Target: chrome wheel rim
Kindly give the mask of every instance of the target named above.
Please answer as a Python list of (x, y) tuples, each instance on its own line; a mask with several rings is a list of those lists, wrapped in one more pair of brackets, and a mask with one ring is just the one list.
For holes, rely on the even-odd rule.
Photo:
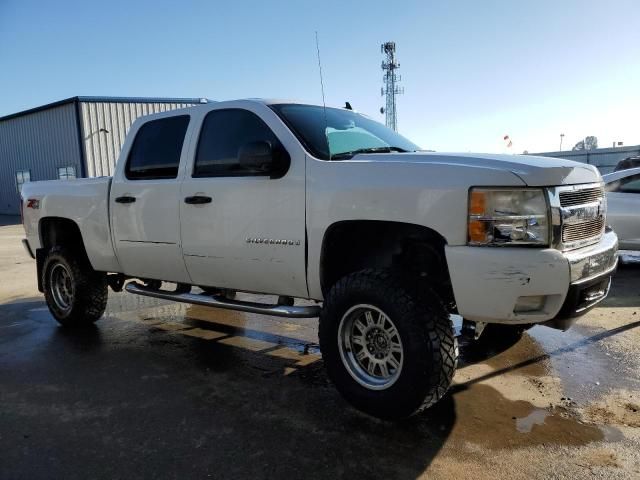
[(366, 304), (359, 304), (349, 309), (342, 317), (338, 330), (338, 342), (341, 359), (348, 372), (360, 385), (372, 390), (382, 390), (390, 387), (396, 382), (401, 373), (404, 359), (403, 347), (398, 330), (390, 317), (377, 307)]
[(50, 288), (53, 300), (58, 308), (64, 312), (69, 311), (74, 301), (75, 291), (71, 275), (69, 271), (65, 265), (59, 263), (54, 265), (50, 271), (49, 278)]

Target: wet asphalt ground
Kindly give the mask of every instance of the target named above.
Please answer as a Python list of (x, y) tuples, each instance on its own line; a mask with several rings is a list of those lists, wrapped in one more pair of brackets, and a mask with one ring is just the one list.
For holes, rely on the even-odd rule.
[(567, 333), (536, 326), (515, 344), (489, 338), (480, 344), (462, 342), (459, 370), (450, 393), (438, 405), (419, 416), (400, 423), (383, 422), (359, 413), (344, 402), (325, 376), (318, 346), (315, 320), (289, 320), (164, 302), (111, 291), (107, 313), (94, 327), (75, 331), (57, 326), (35, 287), (35, 266), (15, 241), (21, 234), (19, 225), (0, 227), (0, 479), (79, 478), (475, 478), (640, 478), (640, 353), (640, 265), (632, 263), (619, 269), (610, 298)]

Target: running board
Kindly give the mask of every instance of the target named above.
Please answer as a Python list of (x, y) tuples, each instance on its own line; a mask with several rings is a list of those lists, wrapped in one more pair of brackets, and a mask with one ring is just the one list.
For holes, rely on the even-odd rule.
[(170, 291), (154, 289), (144, 286), (134, 281), (126, 285), (125, 290), (130, 293), (166, 300), (192, 304), (226, 309), (267, 315), (292, 318), (307, 318), (318, 317), (322, 308), (316, 305), (306, 306), (293, 306), (274, 304), (264, 304), (244, 301), (232, 300), (220, 295), (193, 294), (191, 293), (178, 293)]

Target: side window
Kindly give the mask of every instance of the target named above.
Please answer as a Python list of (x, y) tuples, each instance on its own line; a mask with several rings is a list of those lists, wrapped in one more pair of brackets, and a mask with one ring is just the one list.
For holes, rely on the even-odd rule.
[(633, 175), (628, 177), (621, 180), (620, 186), (618, 190), (619, 192), (628, 193), (636, 193), (636, 194), (640, 193), (640, 174), (638, 175)]
[(214, 110), (205, 117), (199, 139), (193, 174), (193, 177), (236, 176), (265, 175), (265, 172), (254, 170), (240, 165), (238, 158), (239, 149), (248, 142), (265, 141), (270, 143), (276, 153), (284, 151), (276, 136), (266, 124), (255, 114), (246, 110), (238, 109), (228, 109), (226, 110)]
[(30, 170), (20, 170), (16, 171), (16, 184), (18, 192), (19, 193), (21, 193), (22, 185), (27, 182), (30, 182)]
[(125, 170), (126, 177), (132, 180), (155, 179), (169, 179), (177, 177), (181, 152), (190, 117), (186, 115), (169, 117), (151, 121), (143, 125), (139, 130), (135, 139), (128, 158)]
[(614, 181), (607, 185), (606, 184), (606, 189), (608, 192), (633, 193), (640, 194), (640, 174), (634, 175)]

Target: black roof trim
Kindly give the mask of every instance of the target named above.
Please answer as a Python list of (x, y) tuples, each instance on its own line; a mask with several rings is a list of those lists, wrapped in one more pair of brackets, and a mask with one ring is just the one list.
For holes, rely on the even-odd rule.
[(98, 96), (75, 96), (47, 104), (0, 117), (0, 121), (8, 120), (14, 118), (46, 110), (71, 103), (82, 102), (109, 103), (184, 103), (199, 104), (210, 103), (211, 100), (204, 98), (177, 98), (169, 97), (165, 98), (161, 97), (120, 97)]

